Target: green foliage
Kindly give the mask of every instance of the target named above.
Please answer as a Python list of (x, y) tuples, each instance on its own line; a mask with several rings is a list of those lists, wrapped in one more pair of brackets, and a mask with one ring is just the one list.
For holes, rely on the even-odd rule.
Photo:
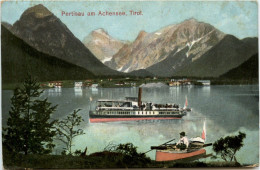
[(118, 156), (116, 160), (118, 166), (121, 167), (145, 167), (151, 162), (150, 158), (146, 157), (146, 155), (141, 153), (139, 153), (137, 151), (137, 147), (135, 146), (131, 143), (127, 143), (125, 144), (113, 145), (110, 147), (106, 147), (112, 152), (113, 152), (117, 153), (122, 156)]
[(83, 153), (82, 152), (81, 150), (75, 150), (74, 155), (79, 156)]
[(64, 150), (61, 152), (61, 156), (62, 154), (63, 156), (66, 155), (66, 150)]
[(56, 125), (57, 133), (57, 138), (66, 145), (66, 148), (68, 152), (68, 154), (72, 154), (71, 148), (72, 148), (73, 139), (77, 136), (85, 134), (83, 130), (79, 128), (76, 128), (82, 123), (80, 122), (84, 121), (81, 116), (77, 114), (81, 109), (76, 109), (78, 110), (75, 110), (69, 115), (64, 119), (60, 121), (57, 121)]
[(193, 84), (195, 85), (202, 86), (204, 85), (200, 82), (194, 81)]
[(150, 168), (148, 169), (155, 168), (193, 168), (206, 167), (210, 168), (223, 167), (227, 168), (228, 167), (241, 167), (241, 165), (233, 162), (197, 162), (199, 161), (193, 162), (176, 162), (172, 161), (162, 162), (151, 161), (150, 163), (144, 164), (137, 164), (130, 166), (126, 164), (119, 164), (123, 162), (118, 162), (118, 157), (109, 154), (104, 157), (102, 156), (89, 156), (83, 157), (68, 155), (22, 155), (20, 154), (15, 157), (11, 159), (5, 153), (3, 157), (4, 165), (4, 169), (23, 169), (29, 167), (35, 169), (95, 169), (126, 168)]
[(22, 86), (15, 89), (13, 97), (11, 99), (11, 111), (9, 111), (10, 118), (9, 116), (7, 123), (7, 128), (4, 128), (3, 138), (4, 138), (3, 144), (10, 152), (17, 153), (22, 153), (27, 154), (31, 153), (36, 154), (46, 154), (50, 153), (55, 145), (52, 143), (55, 132), (53, 126), (56, 121), (54, 120), (50, 121), (50, 117), (53, 113), (57, 106), (51, 106), (51, 103), (48, 102), (47, 99), (41, 99), (39, 98), (42, 92), (38, 83), (32, 77), (28, 75)]
[(228, 160), (231, 161), (234, 159), (236, 163), (237, 161), (235, 155), (237, 151), (239, 151), (243, 145), (243, 139), (246, 138), (246, 134), (241, 132), (238, 132), (240, 133), (236, 136), (228, 136), (224, 138), (221, 138), (213, 144), (213, 150), (217, 153), (215, 154), (220, 155), (223, 160), (228, 161)]
[[(188, 162), (182, 161), (178, 162), (174, 161), (158, 162), (151, 160), (144, 155), (136, 152), (136, 147), (129, 143), (125, 144), (118, 144), (120, 145), (110, 144), (105, 148), (106, 150), (102, 152), (98, 152), (87, 155), (83, 157), (81, 156), (66, 155), (66, 153), (63, 155), (43, 155), (27, 154), (29, 155), (18, 154), (12, 157), (7, 153), (3, 147), (3, 157), (4, 167), (7, 169), (18, 169), (26, 168), (31, 167), (29, 168), (62, 169), (85, 169), (89, 168), (92, 169), (96, 169), (107, 168), (105, 169), (114, 168), (112, 169), (119, 168), (184, 168), (207, 167), (238, 167), (242, 165), (232, 162), (209, 162), (205, 163), (196, 161), (197, 162)], [(136, 156), (136, 159), (132, 158)]]

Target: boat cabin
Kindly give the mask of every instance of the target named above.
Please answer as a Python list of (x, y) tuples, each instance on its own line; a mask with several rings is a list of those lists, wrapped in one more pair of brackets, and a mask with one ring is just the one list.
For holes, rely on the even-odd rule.
[(138, 97), (125, 97), (126, 100), (130, 101), (134, 101), (138, 102)]
[(98, 100), (97, 103), (97, 110), (104, 110), (102, 109), (106, 110), (115, 109), (130, 110), (134, 110), (133, 109), (138, 107), (138, 103), (134, 101), (124, 100), (121, 101), (117, 100), (107, 100), (103, 99), (105, 100)]

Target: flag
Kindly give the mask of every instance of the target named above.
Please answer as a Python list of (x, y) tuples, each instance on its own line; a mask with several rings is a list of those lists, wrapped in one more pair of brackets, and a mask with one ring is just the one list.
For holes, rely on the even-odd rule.
[(187, 95), (186, 97), (185, 105), (187, 108), (188, 104)]
[(206, 129), (205, 120), (204, 122), (203, 129), (201, 138), (205, 141), (206, 141)]
[(184, 109), (186, 109), (188, 105), (188, 102), (187, 97), (186, 95), (186, 100), (184, 105)]

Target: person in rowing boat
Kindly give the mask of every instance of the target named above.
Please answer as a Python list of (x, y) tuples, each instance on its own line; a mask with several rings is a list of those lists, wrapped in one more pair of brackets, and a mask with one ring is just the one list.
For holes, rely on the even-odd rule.
[[(176, 144), (176, 146), (182, 150), (183, 149), (184, 149), (188, 148), (189, 144), (189, 141), (185, 134), (185, 132), (181, 132), (180, 135), (180, 139)], [(185, 147), (186, 148), (183, 147), (184, 145)]]

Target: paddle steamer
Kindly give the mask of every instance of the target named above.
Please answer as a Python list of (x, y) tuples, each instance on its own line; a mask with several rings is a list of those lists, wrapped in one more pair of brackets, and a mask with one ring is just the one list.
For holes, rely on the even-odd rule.
[(184, 107), (183, 108), (178, 105), (173, 103), (163, 104), (157, 104), (150, 102), (142, 102), (141, 100), (142, 92), (142, 88), (139, 89), (138, 97), (126, 97), (125, 100), (115, 100), (101, 99), (97, 101), (97, 105), (95, 111), (90, 111), (89, 116), (90, 122), (94, 123), (97, 122), (101, 122), (124, 121), (147, 120), (158, 119), (180, 119), (185, 116), (187, 112), (191, 110), (190, 108)]

